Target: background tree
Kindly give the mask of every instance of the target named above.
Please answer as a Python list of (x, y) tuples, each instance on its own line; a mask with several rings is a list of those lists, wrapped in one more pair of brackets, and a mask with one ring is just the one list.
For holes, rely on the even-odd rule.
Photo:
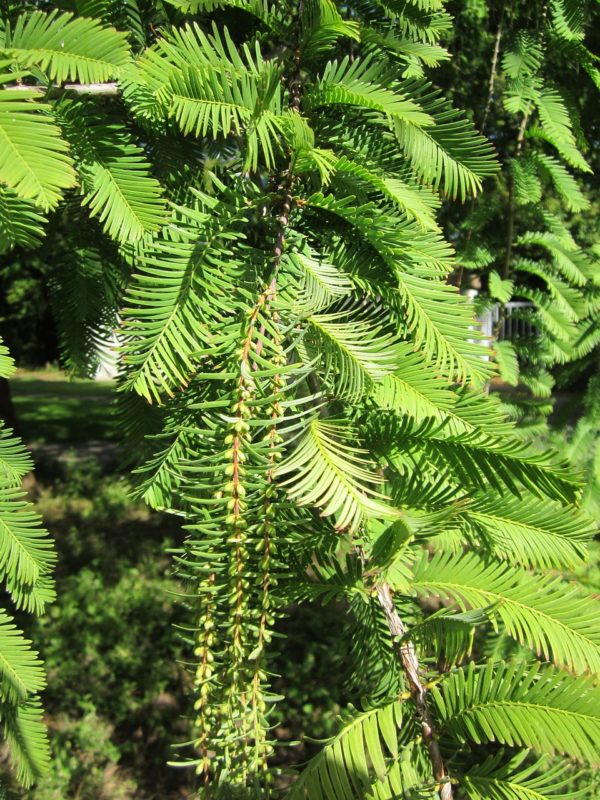
[[(485, 201), (469, 205), (466, 214), (452, 210), (449, 224), (459, 243), (457, 282), (467, 283), (474, 273), (482, 277), (485, 294), (504, 309), (507, 302), (515, 299), (525, 304), (510, 316), (522, 323), (510, 326), (516, 333), (496, 346), (504, 379), (520, 388), (506, 409), (520, 420), (523, 433), (538, 435), (552, 406), (551, 393), (557, 376), (563, 375), (563, 384), (595, 362), (597, 305), (598, 301), (596, 212), (597, 194), (594, 107), (598, 84), (595, 35), (597, 3), (556, 3), (530, 4), (456, 3), (453, 8), (457, 21), (456, 42), (460, 54), (448, 64), (447, 77), (457, 102), (470, 108), (494, 142), (504, 166), (493, 189), (491, 185)], [(501, 309), (498, 332), (502, 333), (505, 311)]]
[[(345, 601), (355, 694), (363, 700), (291, 786), (290, 797), (511, 797), (594, 796), (600, 724), (596, 676), (600, 669), (598, 603), (588, 592), (559, 576), (580, 564), (596, 528), (579, 507), (579, 480), (568, 465), (524, 442), (486, 387), (495, 369), (474, 328), (473, 307), (449, 281), (456, 263), (436, 217), (441, 202), (471, 199), (501, 167), (493, 147), (426, 77), (426, 70), (449, 58), (441, 42), (454, 28), (442, 0), (343, 3), (318, 0), (285, 3), (179, 0), (165, 5), (82, 3), (74, 15), (59, 8), (8, 8), (3, 31), (4, 74), (0, 102), (0, 165), (6, 246), (28, 244), (45, 234), (45, 215), (64, 214), (69, 223), (54, 246), (49, 280), (60, 310), (62, 345), (70, 364), (90, 364), (98, 340), (120, 319), (123, 340), (121, 382), (123, 428), (140, 459), (138, 493), (154, 508), (174, 512), (184, 520), (187, 537), (175, 554), (176, 569), (187, 586), (185, 635), (194, 696), (187, 743), (181, 745), (180, 762), (196, 769), (200, 797), (264, 797), (278, 795), (269, 710), (279, 699), (271, 689), (274, 623), (292, 602)], [(537, 83), (538, 67), (525, 64), (524, 78), (512, 62), (535, 51), (524, 47), (512, 53), (506, 73), (523, 120), (536, 103), (544, 135), (567, 161), (584, 166), (572, 132), (577, 124), (553, 91)], [(10, 737), (10, 713), (3, 716), (16, 765), (22, 765), (22, 741), (33, 758), (22, 779), (32, 781), (46, 756), (38, 734)], [(585, 3), (552, 4), (552, 23), (565, 38)], [(573, 267), (554, 261), (566, 271), (593, 280), (593, 265), (564, 246)], [(4, 690), (4, 709), (22, 714), (26, 697)], [(537, 157), (556, 179), (563, 166), (540, 149)], [(557, 352), (550, 336), (533, 343)], [(558, 224), (541, 234), (567, 237)]]

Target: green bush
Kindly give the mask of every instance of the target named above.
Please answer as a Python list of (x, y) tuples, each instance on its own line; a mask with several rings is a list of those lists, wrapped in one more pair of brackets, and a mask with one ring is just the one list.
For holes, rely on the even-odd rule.
[(179, 532), (173, 522), (131, 502), (126, 483), (118, 476), (103, 476), (96, 464), (71, 461), (61, 468), (54, 464), (53, 472), (63, 473), (54, 484), (39, 487), (38, 507), (55, 536), (59, 559), (57, 582), (60, 599), (38, 623), (34, 635), (46, 659), (50, 682), (45, 697), (53, 757), (50, 773), (27, 796), (34, 800), (62, 800), (70, 797), (87, 800), (181, 796), (169, 794), (186, 785), (187, 777), (180, 772), (164, 769), (173, 737), (181, 735), (182, 700), (184, 673), (179, 664), (182, 646), (176, 627), (183, 613), (175, 597), (180, 588), (170, 574), (170, 562), (165, 552), (175, 544)]

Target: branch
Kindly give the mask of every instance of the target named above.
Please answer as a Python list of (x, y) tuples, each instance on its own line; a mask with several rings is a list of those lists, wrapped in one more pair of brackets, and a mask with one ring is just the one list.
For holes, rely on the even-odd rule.
[[(273, 256), (272, 278), (267, 290), (269, 297), (269, 302), (274, 298), (277, 290), (277, 277), (279, 265), (284, 251), (285, 237), (294, 200), (293, 194), (294, 172), (294, 159), (290, 155), (290, 160), (282, 182), (284, 191), (284, 195), (280, 214), (278, 218), (278, 231)], [(300, 65), (301, 53), (298, 45), (295, 52), (293, 69), (289, 81), (290, 99), (289, 106), (290, 110), (299, 112), (301, 99), (300, 76)], [(260, 327), (260, 336), (256, 346), (256, 355), (260, 355), (263, 345), (263, 339), (265, 332), (265, 324)], [(302, 14), (303, 0), (301, 0), (298, 14)], [(258, 368), (254, 363), (254, 369)]]
[(394, 642), (394, 648), (402, 664), (409, 686), (411, 694), (415, 702), (417, 714), (420, 720), (423, 738), (427, 747), (435, 779), (439, 786), (439, 794), (440, 800), (453, 800), (453, 792), (449, 777), (444, 764), (426, 699), (426, 689), (420, 680), (418, 658), (412, 641), (399, 642), (406, 634), (407, 630), (395, 607), (391, 590), (387, 582), (383, 581), (376, 586), (379, 603), (384, 612), (390, 633)]
[(504, 12), (504, 6), (503, 6), (497, 30), (491, 65), (488, 87), (488, 94), (480, 129), (481, 134), (484, 131), (493, 100), (493, 96), (495, 83), (500, 46), (502, 35), (502, 31)]
[[(514, 180), (509, 171), (508, 176), (509, 186), (508, 209), (507, 244), (505, 257), (502, 272), (502, 278), (506, 280), (510, 275), (510, 269), (512, 257), (515, 217), (516, 209)], [(523, 147), (525, 133), (531, 109), (530, 104), (521, 121), (518, 132), (516, 142), (516, 149), (515, 158), (517, 159), (521, 156)]]
[[(510, 271), (512, 256), (515, 215), (516, 210), (515, 205), (514, 181), (509, 172), (509, 199), (507, 241), (507, 247), (502, 272), (502, 279), (508, 279), (510, 275)], [(526, 129), (532, 109), (532, 102), (529, 101), (520, 123), (516, 140), (516, 151), (515, 158), (519, 158), (522, 153)], [(543, 6), (537, 29), (541, 31), (546, 22), (548, 11), (548, 2), (546, 1)], [(545, 36), (543, 30), (540, 37), (540, 44), (544, 45)], [(504, 306), (503, 304), (501, 317), (504, 312)], [(502, 319), (499, 324), (502, 325)]]
[[(492, 106), (500, 47), (502, 33), (504, 14), (504, 5), (501, 12), (497, 30), (492, 58), (488, 83), (488, 93), (485, 107), (480, 126), (480, 134), (484, 133), (488, 117)], [(450, 285), (455, 285), (460, 289), (463, 279), (464, 267), (462, 263), (457, 275), (455, 271), (449, 275), (447, 281)], [(465, 248), (469, 245), (473, 234), (473, 230), (471, 226), (466, 235)], [(475, 203), (474, 197), (471, 200), (467, 217), (472, 213)]]
[(52, 97), (56, 97), (69, 93), (81, 96), (84, 95), (105, 96), (109, 97), (116, 96), (120, 93), (120, 88), (117, 82), (109, 82), (107, 83), (90, 83), (86, 84), (72, 83), (57, 85), (43, 86), (22, 84), (6, 85), (5, 88), (14, 91), (32, 91), (38, 94)]

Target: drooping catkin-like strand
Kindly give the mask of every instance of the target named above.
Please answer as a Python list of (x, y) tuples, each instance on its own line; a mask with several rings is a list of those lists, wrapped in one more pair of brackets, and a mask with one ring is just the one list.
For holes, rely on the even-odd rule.
[(194, 725), (197, 731), (194, 748), (198, 754), (198, 762), (196, 768), (197, 774), (202, 775), (205, 783), (209, 780), (210, 761), (208, 745), (213, 729), (213, 711), (211, 702), (214, 691), (214, 643), (215, 635), (214, 602), (215, 572), (200, 581), (198, 588), (198, 594), (200, 598), (200, 610), (198, 624), (197, 644), (194, 653), (198, 660), (195, 675), (195, 683), (197, 698), (194, 705), (195, 717)]

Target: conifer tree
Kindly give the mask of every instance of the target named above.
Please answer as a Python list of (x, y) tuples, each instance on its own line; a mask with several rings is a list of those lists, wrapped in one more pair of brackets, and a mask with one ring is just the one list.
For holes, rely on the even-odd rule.
[[(178, 761), (196, 772), (202, 798), (470, 798), (595, 797), (600, 737), (600, 630), (597, 599), (560, 575), (582, 562), (596, 527), (579, 507), (580, 478), (555, 455), (524, 442), (486, 387), (496, 368), (476, 328), (473, 305), (449, 282), (456, 260), (437, 219), (441, 204), (470, 201), (501, 168), (493, 146), (429, 79), (430, 69), (452, 57), (442, 44), (454, 25), (443, 0), (173, 0), (150, 3), (83, 1), (60, 4), (11, 3), (3, 23), (0, 109), (1, 240), (5, 246), (33, 246), (49, 231), (62, 342), (69, 363), (86, 368), (102, 335), (119, 321), (122, 342), (119, 393), (123, 434), (138, 465), (136, 493), (153, 508), (180, 515), (187, 536), (173, 559), (184, 582), (191, 684), (189, 740), (178, 744)], [(360, 705), (345, 713), (339, 731), (284, 789), (279, 788), (270, 710), (279, 699), (270, 687), (274, 624), (292, 602), (336, 602), (348, 610), (347, 648)], [(8, 678), (0, 686), (4, 731), (23, 781), (32, 782), (47, 757), (34, 715), (41, 679), (22, 640), (7, 627), (19, 693)], [(554, 93), (537, 85), (532, 48), (522, 46), (528, 109), (535, 104), (542, 126), (535, 136), (558, 141), (561, 158), (583, 167), (568, 113)], [(29, 586), (52, 565), (43, 539), (34, 539), (39, 572), (22, 574), (13, 539), (6, 538), (5, 583)], [(570, 255), (554, 261), (553, 281), (593, 280), (593, 265)], [(571, 29), (584, 2), (561, 0), (551, 4), (553, 24)], [(556, 181), (564, 166), (541, 148), (535, 157)], [(46, 219), (68, 220), (66, 252)], [(507, 78), (520, 78), (512, 51)]]
[[(483, 279), (484, 294), (501, 307), (497, 316), (495, 350), (503, 380), (519, 388), (507, 410), (520, 421), (521, 435), (538, 436), (552, 407), (555, 366), (590, 358), (598, 344), (598, 254), (593, 201), (597, 187), (594, 175), (596, 165), (593, 126), (585, 124), (596, 101), (600, 78), (596, 58), (588, 43), (598, 21), (597, 3), (552, 2), (535, 4), (461, 4), (456, 11), (462, 45), (460, 98), (475, 110), (475, 117), (494, 140), (503, 166), (495, 187), (490, 186), (485, 199), (467, 206), (468, 213), (460, 214), (457, 281), (466, 285), (475, 273)], [(505, 325), (508, 301), (517, 301), (511, 324)], [(467, 100), (469, 87), (478, 86), (480, 94)]]

